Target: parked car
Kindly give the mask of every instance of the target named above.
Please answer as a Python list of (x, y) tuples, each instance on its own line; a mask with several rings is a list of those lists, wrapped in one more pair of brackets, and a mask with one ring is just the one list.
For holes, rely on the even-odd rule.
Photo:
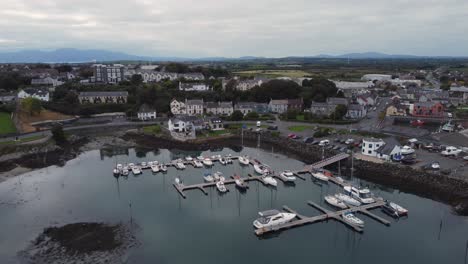
[(447, 147), (443, 152), (442, 150), (441, 154), (444, 156), (457, 156), (463, 151), (460, 149), (458, 149), (452, 146)]
[(316, 145), (320, 143), (320, 141), (319, 140), (315, 140), (310, 144), (315, 145)]
[(345, 142), (346, 145), (352, 144), (356, 141), (352, 138), (348, 138)]
[(340, 142), (340, 138), (336, 138), (335, 137), (334, 142), (339, 143)]
[(296, 134), (292, 133), (290, 133), (289, 135), (288, 133), (288, 138), (292, 138), (291, 139), (296, 137)]
[(333, 148), (333, 150), (337, 150), (341, 148), (340, 147), (339, 145), (335, 145)]
[(297, 140), (303, 138), (299, 135), (296, 135), (293, 139)]
[(274, 125), (272, 125), (268, 127), (268, 130), (278, 130), (278, 126)]
[(341, 152), (346, 152), (347, 148), (346, 147), (342, 147), (338, 150)]
[(313, 143), (314, 142), (314, 138), (312, 137), (305, 137), (303, 140), (304, 143)]
[(272, 120), (267, 120), (266, 123), (274, 123), (276, 121)]
[(327, 139), (323, 140), (322, 139), (319, 143), (319, 146), (326, 146), (330, 144), (330, 141)]

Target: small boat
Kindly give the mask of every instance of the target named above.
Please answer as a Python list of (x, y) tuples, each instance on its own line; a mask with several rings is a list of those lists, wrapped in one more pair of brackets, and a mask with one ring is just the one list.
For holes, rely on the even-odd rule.
[(148, 166), (147, 162), (141, 162), (141, 168), (144, 169), (148, 168)]
[(405, 147), (404, 145), (401, 149), (401, 154), (404, 155), (409, 155), (415, 153), (415, 150), (414, 149), (410, 147), (405, 145)]
[(286, 182), (292, 182), (296, 180), (296, 178), (293, 173), (294, 172), (288, 171), (290, 170), (286, 170), (284, 171), (279, 175), (282, 180)]
[(193, 160), (193, 166), (197, 168), (199, 168), (203, 167), (203, 163), (201, 161), (197, 160)]
[(134, 169), (132, 168), (136, 165), (133, 163), (129, 163), (128, 166), (130, 169)]
[(408, 215), (408, 210), (395, 203), (387, 201), (383, 207), (382, 208), (383, 211), (391, 216), (395, 217), (399, 217)]
[(440, 168), (440, 163), (436, 161), (435, 161), (431, 163), (431, 169), (435, 170), (439, 170)]
[(267, 211), (259, 212), (260, 218), (256, 219), (253, 223), (254, 227), (258, 229), (271, 227), (274, 226), (281, 225), (289, 222), (293, 220), (296, 216), (296, 214), (290, 213), (281, 212), (277, 210), (269, 210)]
[(210, 158), (206, 158), (204, 159), (203, 160), (203, 164), (208, 167), (214, 166), (213, 165), (213, 163), (211, 159)]
[(230, 156), (225, 157), (226, 163), (228, 164), (232, 164), (233, 162), (231, 156), (229, 155)]
[(186, 167), (182, 160), (178, 160), (175, 164), (176, 168), (182, 170), (186, 168)]
[(199, 156), (195, 159), (202, 161), (205, 159), (203, 156)]
[(177, 178), (176, 176), (175, 181), (176, 186), (180, 187), (183, 186), (183, 182), (182, 181), (178, 176)]
[(151, 164), (151, 169), (153, 173), (158, 173), (160, 169), (158, 165), (153, 164), (152, 166)]
[(123, 165), (121, 164), (117, 164), (116, 167), (118, 170), (122, 170), (123, 169)]
[(316, 172), (311, 172), (311, 175), (315, 178), (322, 181), (328, 181), (329, 179), (329, 177), (324, 174), (323, 171), (314, 171)]
[(225, 179), (222, 172), (218, 171), (214, 173), (213, 176), (216, 182), (217, 181), (223, 181), (224, 183)]
[(122, 175), (124, 176), (128, 176), (129, 174), (129, 170), (125, 168), (122, 170)]
[(268, 175), (264, 175), (262, 178), (265, 184), (270, 185), (276, 187), (277, 185), (277, 181), (272, 177)]
[(159, 169), (163, 172), (167, 172), (167, 166), (163, 164), (162, 163), (159, 167)]
[(239, 157), (238, 159), (240, 164), (243, 165), (249, 165), (249, 160), (247, 156), (239, 156)]
[(244, 190), (248, 188), (248, 186), (246, 182), (238, 175), (234, 175), (233, 178), (235, 181), (236, 187), (242, 190)]
[(226, 158), (221, 157), (219, 160), (219, 161), (222, 165), (226, 165), (227, 163), (225, 159)]
[(344, 179), (342, 177), (338, 176), (337, 175), (336, 179), (338, 182), (343, 183), (344, 183)]
[(141, 174), (142, 172), (140, 167), (138, 166), (134, 166), (132, 169), (132, 173), (135, 175)]
[(214, 178), (211, 174), (207, 172), (208, 173), (205, 173), (203, 177), (204, 179), (204, 181), (209, 182), (214, 182), (215, 179)]
[(193, 161), (193, 158), (190, 156), (188, 156), (184, 159), (187, 161)]
[(254, 165), (254, 169), (256, 173), (264, 175), (262, 174), (268, 174), (269, 172), (269, 167), (265, 165), (261, 164), (257, 164), (259, 163), (255, 164)]
[(152, 162), (154, 166), (155, 165), (158, 165), (159, 163), (160, 162), (156, 160)]
[(219, 160), (221, 157), (221, 155), (212, 155), (211, 158), (213, 160)]
[(370, 204), (375, 202), (375, 201), (372, 197), (372, 195), (370, 191), (366, 188), (360, 189), (355, 187), (349, 186), (345, 186), (344, 189), (346, 193), (363, 204)]
[(338, 199), (334, 196), (328, 195), (329, 196), (325, 196), (324, 198), (327, 203), (335, 207), (342, 209), (347, 209), (348, 207), (344, 202)]
[(116, 168), (114, 168), (113, 171), (114, 176), (116, 176), (120, 175), (120, 170)]
[(342, 217), (344, 221), (356, 226), (360, 227), (364, 227), (364, 221), (358, 218), (352, 213), (349, 212), (347, 213), (342, 214)]
[(449, 122), (447, 123), (442, 126), (442, 130), (446, 132), (454, 132), (455, 128), (455, 124), (454, 126), (451, 122)]
[(335, 197), (348, 205), (355, 206), (360, 206), (361, 204), (360, 202), (350, 196), (340, 193), (336, 194), (335, 193)]
[(216, 183), (216, 187), (219, 192), (223, 193), (227, 192), (227, 189), (224, 184), (224, 181), (217, 181)]

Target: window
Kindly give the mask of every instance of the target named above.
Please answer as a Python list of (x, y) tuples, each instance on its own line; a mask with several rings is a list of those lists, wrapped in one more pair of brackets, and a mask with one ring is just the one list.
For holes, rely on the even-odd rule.
[(371, 144), (369, 144), (369, 148), (372, 148), (374, 146)]
[(372, 154), (372, 151), (370, 150), (369, 149), (368, 154)]

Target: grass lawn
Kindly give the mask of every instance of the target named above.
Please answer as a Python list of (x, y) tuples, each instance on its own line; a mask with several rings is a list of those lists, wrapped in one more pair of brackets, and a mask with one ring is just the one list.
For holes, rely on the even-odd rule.
[(44, 136), (40, 135), (36, 135), (38, 136), (33, 136), (29, 137), (21, 138), (17, 141), (8, 141), (0, 142), (0, 145), (8, 145), (18, 143), (23, 143), (33, 141), (44, 138)]
[(10, 117), (10, 113), (2, 112), (0, 112), (0, 134), (4, 134), (15, 133), (16, 131), (16, 129), (13, 122)]
[(144, 133), (153, 134), (160, 134), (161, 132), (161, 126), (159, 125), (150, 125), (152, 126), (147, 126), (143, 127), (143, 129)]
[(228, 130), (211, 130), (208, 132), (209, 136), (218, 136), (230, 133)]
[(314, 126), (302, 125), (298, 125), (296, 126), (289, 126), (288, 129), (289, 131), (296, 132), (302, 132), (306, 130), (310, 130), (314, 129)]

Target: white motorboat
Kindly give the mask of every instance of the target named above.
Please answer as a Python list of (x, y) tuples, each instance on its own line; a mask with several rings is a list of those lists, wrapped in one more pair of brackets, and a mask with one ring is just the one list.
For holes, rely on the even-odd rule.
[(224, 183), (225, 179), (222, 172), (218, 171), (214, 173), (213, 172), (213, 176), (216, 182), (217, 181), (223, 181)]
[(214, 182), (215, 179), (214, 178), (210, 173), (205, 173), (203, 177), (204, 179), (204, 181), (209, 182)]
[(398, 217), (408, 215), (408, 210), (395, 203), (387, 201), (385, 205), (382, 208), (383, 211), (391, 216)]
[(180, 187), (183, 186), (183, 182), (182, 181), (178, 176), (177, 178), (176, 176), (175, 181), (176, 186)]
[(228, 164), (232, 164), (233, 162), (231, 156), (227, 156), (226, 158), (225, 156), (226, 163)]
[(221, 157), (221, 155), (217, 154), (219, 155), (212, 155), (211, 158), (213, 160), (219, 160)]
[(247, 156), (239, 156), (239, 157), (238, 159), (241, 165), (249, 165), (249, 161), (250, 162)]
[(468, 161), (468, 156), (464, 156), (463, 159), (466, 161)]
[(186, 168), (186, 167), (183, 161), (182, 160), (178, 160), (175, 165), (177, 169), (178, 169), (182, 170)]
[(151, 165), (151, 169), (153, 173), (158, 173), (160, 169), (158, 165), (153, 165), (155, 164)]
[(156, 160), (152, 162), (154, 166), (155, 165), (159, 165), (159, 161)]
[(275, 187), (277, 186), (277, 182), (273, 177), (266, 175), (265, 174), (262, 178), (265, 184), (270, 185)]
[(190, 156), (188, 156), (184, 159), (187, 161), (193, 161), (193, 158)]
[(455, 130), (455, 125), (454, 125), (450, 122), (447, 123), (442, 126), (442, 130), (446, 132), (454, 132)]
[(328, 181), (329, 179), (329, 177), (324, 174), (323, 171), (314, 171), (316, 172), (311, 172), (311, 175), (315, 178), (322, 181)]
[(225, 159), (226, 158), (221, 157), (219, 160), (219, 161), (222, 165), (226, 165), (227, 163)]
[(358, 218), (352, 213), (345, 213), (341, 215), (344, 221), (356, 226), (360, 227), (364, 227), (364, 221)]
[(333, 206), (341, 209), (345, 209), (349, 207), (342, 201), (338, 199), (334, 196), (328, 195), (329, 196), (325, 196), (324, 198), (327, 203)]
[(125, 168), (122, 170), (122, 175), (124, 176), (128, 176), (129, 174), (129, 170)]
[(116, 167), (119, 171), (123, 169), (123, 165), (121, 164), (117, 164)]
[(114, 168), (113, 171), (114, 176), (116, 176), (120, 175), (120, 170), (116, 168)]
[(284, 171), (279, 175), (282, 180), (288, 182), (292, 182), (296, 180), (296, 178), (293, 173), (289, 170), (286, 170)]
[(134, 169), (132, 168), (136, 165), (133, 163), (129, 163), (128, 166), (130, 169)]
[(148, 166), (147, 162), (141, 162), (141, 164), (140, 164), (142, 169), (144, 169), (148, 168)]
[(269, 167), (265, 166), (267, 165), (260, 164), (256, 163), (258, 164), (254, 164), (254, 169), (256, 173), (264, 175), (262, 174), (268, 174), (269, 172)]
[(259, 212), (260, 218), (256, 219), (253, 223), (254, 227), (258, 229), (271, 227), (284, 224), (289, 222), (293, 220), (296, 216), (296, 214), (291, 213), (281, 212), (277, 210), (269, 210), (267, 211)]
[(216, 188), (217, 188), (219, 192), (223, 193), (227, 192), (227, 189), (224, 184), (224, 181), (217, 181), (216, 184)]
[(152, 165), (153, 167), (153, 161), (150, 161), (146, 164), (151, 168)]
[(236, 187), (242, 190), (244, 190), (248, 188), (248, 186), (246, 182), (238, 175), (234, 175), (233, 178), (235, 181)]
[(163, 172), (167, 172), (167, 166), (163, 164), (162, 163), (159, 167), (159, 169)]
[(410, 155), (415, 153), (415, 150), (414, 149), (410, 147), (405, 145), (405, 147), (404, 145), (401, 149), (401, 154), (404, 155)]
[(138, 166), (134, 166), (132, 169), (132, 173), (135, 175), (141, 174), (142, 172), (140, 167)]
[(211, 159), (210, 158), (206, 158), (204, 159), (203, 160), (203, 164), (208, 167), (214, 166), (213, 165), (213, 163)]
[(202, 161), (205, 159), (203, 156), (199, 156), (195, 159)]
[(193, 166), (197, 168), (199, 168), (203, 167), (203, 163), (201, 161), (197, 160), (193, 160)]
[(355, 187), (349, 186), (345, 186), (344, 189), (347, 194), (351, 196), (355, 199), (364, 204), (370, 204), (375, 202), (375, 201), (372, 197), (372, 195), (368, 188), (359, 189)]
[(344, 179), (342, 177), (338, 176), (337, 175), (336, 179), (338, 182), (343, 183), (344, 183)]
[(347, 194), (337, 193), (339, 194), (335, 194), (335, 197), (348, 205), (355, 206), (360, 206), (361, 204), (360, 202), (350, 196), (346, 195)]

